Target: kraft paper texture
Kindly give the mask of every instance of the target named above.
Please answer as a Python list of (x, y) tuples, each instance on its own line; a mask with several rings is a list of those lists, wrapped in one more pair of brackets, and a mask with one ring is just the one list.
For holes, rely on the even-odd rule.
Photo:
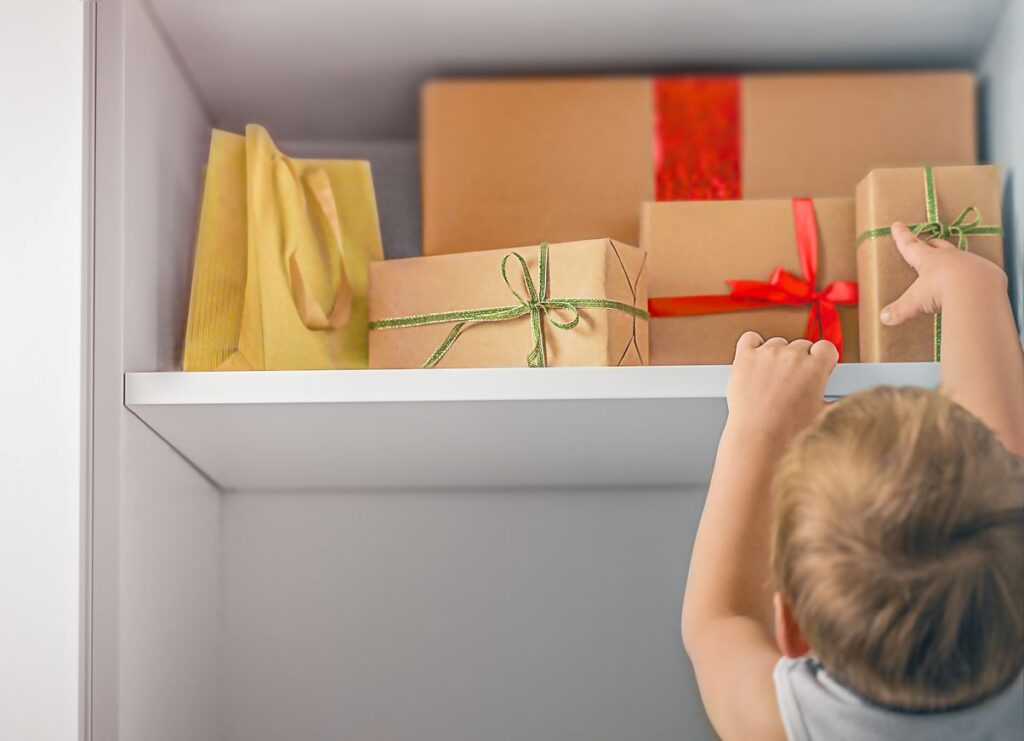
[[(921, 316), (895, 328), (882, 325), (878, 317), (882, 308), (901, 296), (916, 278), (916, 274), (900, 256), (891, 235), (863, 241), (856, 249), (860, 287), (860, 335), (862, 360), (866, 362), (930, 361), (934, 359), (934, 322), (931, 316)], [(887, 227), (897, 220), (910, 224), (925, 222), (927, 216), (923, 167), (875, 170), (866, 176), (856, 189), (856, 206), (857, 234), (876, 228)], [(977, 207), (983, 224), (1001, 226), (1001, 178), (997, 167), (990, 166), (933, 167), (940, 222), (950, 224), (967, 205)], [(998, 235), (976, 235), (968, 237), (968, 250), (1003, 266), (1003, 238)]]
[[(370, 320), (508, 305), (517, 301), (501, 278), (501, 260), (506, 254), (519, 253), (527, 262), (533, 281), (538, 282), (539, 244), (526, 247), (386, 261), (371, 264)], [(549, 297), (596, 298), (609, 299), (646, 309), (647, 295), (645, 256), (640, 249), (608, 239), (555, 243), (549, 246)], [(573, 330), (558, 330), (542, 317), (548, 366), (571, 366), (639, 365), (648, 363), (648, 323), (619, 311), (604, 309), (580, 309), (580, 324)], [(473, 325), (456, 341), (437, 367), (523, 367), (533, 345), (529, 317)], [(420, 368), (447, 336), (452, 323), (370, 331), (370, 368)], [(511, 286), (522, 295), (525, 291), (520, 268), (510, 259), (508, 274)]]
[[(654, 297), (728, 294), (727, 279), (768, 280), (776, 266), (802, 277), (796, 243), (791, 200), (725, 201), (649, 203), (643, 205), (641, 246), (648, 251), (650, 296)], [(650, 332), (651, 365), (727, 364), (733, 361), (736, 341), (746, 331), (756, 331), (765, 338), (778, 336), (791, 340), (801, 338), (807, 326), (809, 306), (771, 308), (695, 316), (652, 318)], [(854, 201), (849, 198), (824, 198), (813, 200), (819, 228), (819, 262), (816, 286), (819, 290), (835, 280), (857, 280), (854, 248)], [(857, 307), (840, 306), (839, 310), (843, 331), (843, 362), (856, 362), (860, 357), (857, 323)]]
[[(655, 196), (653, 79), (645, 77), (557, 77), (443, 80), (427, 83), (422, 92), (422, 134), (424, 255), (452, 253), (552, 241), (607, 236), (632, 244), (638, 244), (640, 205)], [(850, 197), (858, 181), (872, 168), (976, 163), (975, 84), (969, 72), (944, 72), (767, 74), (742, 76), (740, 90), (741, 194), (743, 198)], [(906, 115), (906, 101), (942, 101), (942, 126), (922, 126), (918, 116)]]

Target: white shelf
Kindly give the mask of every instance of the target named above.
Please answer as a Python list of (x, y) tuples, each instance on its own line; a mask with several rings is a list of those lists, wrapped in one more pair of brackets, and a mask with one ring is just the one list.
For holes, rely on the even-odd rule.
[[(130, 373), (125, 375), (125, 403), (135, 414), (222, 489), (353, 490), (403, 488), (614, 487), (628, 488), (698, 484), (707, 481), (724, 416), (728, 366), (509, 369), (216, 373)], [(838, 367), (826, 391), (833, 398), (879, 384), (934, 386), (938, 380), (938, 365), (922, 364), (851, 364)]]

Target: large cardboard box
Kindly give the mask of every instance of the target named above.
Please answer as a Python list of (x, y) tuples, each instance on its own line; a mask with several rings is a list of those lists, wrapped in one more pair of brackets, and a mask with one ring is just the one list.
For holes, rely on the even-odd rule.
[(600, 239), (511, 249), (385, 261), (371, 264), (370, 323), (370, 368), (642, 365), (648, 363), (647, 293), (645, 255), (640, 249), (608, 239)]
[[(862, 361), (937, 361), (939, 354), (936, 319), (923, 315), (897, 327), (884, 326), (879, 319), (881, 309), (901, 296), (916, 278), (916, 273), (902, 258), (888, 229), (897, 220), (912, 226), (933, 224), (921, 233), (922, 238), (941, 236), (999, 265), (1003, 266), (1003, 241), (1001, 233), (1001, 180), (998, 168), (991, 166), (968, 166), (962, 167), (910, 168), (874, 170), (856, 188), (856, 218), (858, 235), (857, 260), (860, 285), (860, 340)], [(944, 227), (964, 230), (962, 244), (957, 231), (944, 235), (936, 234)], [(936, 210), (929, 214), (928, 188), (933, 190)], [(974, 212), (963, 212), (971, 206)]]
[[(746, 331), (755, 331), (767, 338), (777, 336), (792, 340), (805, 336), (813, 319), (814, 303), (800, 300), (799, 280), (806, 281), (809, 258), (802, 260), (798, 248), (798, 217), (792, 200), (751, 200), (743, 201), (647, 203), (642, 212), (641, 247), (648, 252), (651, 319), (650, 344), (652, 365), (731, 364), (737, 339)], [(825, 198), (803, 203), (804, 218), (809, 208), (817, 225), (817, 257), (813, 285), (807, 287), (831, 299), (849, 297), (856, 274), (854, 240), (854, 201), (849, 198)], [(857, 306), (835, 302), (841, 327), (843, 361), (858, 361)], [(730, 281), (748, 294), (774, 296), (775, 302), (731, 297)], [(782, 285), (791, 287), (791, 293), (770, 286), (771, 277), (780, 267), (789, 274)], [(809, 244), (809, 233), (800, 237)]]
[[(969, 72), (938, 72), (761, 74), (738, 77), (583, 77), (438, 80), (427, 84), (422, 93), (422, 137), (424, 254), (438, 254), (606, 236), (636, 245), (640, 203), (655, 200), (725, 199), (851, 196), (858, 181), (872, 168), (975, 163), (975, 83)], [(907, 101), (942, 101), (942, 125), (922, 126), (919, 116), (906, 114)]]

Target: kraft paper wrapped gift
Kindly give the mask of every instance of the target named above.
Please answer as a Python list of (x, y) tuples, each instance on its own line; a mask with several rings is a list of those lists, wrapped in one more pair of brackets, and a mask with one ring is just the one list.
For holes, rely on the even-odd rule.
[(944, 239), (1002, 266), (1003, 253), (1000, 173), (994, 166), (884, 169), (871, 171), (856, 189), (857, 249), (858, 274), (861, 288), (860, 323), (861, 359), (867, 362), (939, 360), (941, 345), (941, 317), (921, 316), (897, 327), (884, 326), (879, 319), (880, 310), (901, 296), (916, 278), (916, 273), (900, 257), (889, 229), (894, 220), (906, 223), (924, 239)]
[[(969, 72), (937, 72), (764, 74), (739, 76), (603, 77), (438, 80), (426, 85), (422, 94), (422, 134), (424, 255), (603, 236), (637, 245), (640, 204), (651, 201), (851, 196), (858, 181), (872, 168), (976, 162), (975, 83)], [(911, 100), (942, 100), (942, 126), (926, 126), (894, 111)]]
[(601, 239), (491, 251), (385, 261), (371, 264), (370, 325), (370, 368), (642, 365), (648, 362), (646, 256), (637, 248), (608, 239)]
[(746, 330), (756, 331), (764, 337), (830, 339), (841, 348), (842, 361), (858, 361), (856, 261), (854, 250), (854, 204), (851, 198), (655, 203), (643, 204), (641, 245), (648, 252), (651, 365), (728, 364), (733, 360), (736, 341)]
[(367, 304), (369, 263), (383, 258), (373, 185), (368, 162), (358, 161), (292, 159), (282, 154), (262, 127), (249, 125), (245, 137), (214, 130), (205, 179), (183, 363), (186, 371), (366, 368), (367, 362)]

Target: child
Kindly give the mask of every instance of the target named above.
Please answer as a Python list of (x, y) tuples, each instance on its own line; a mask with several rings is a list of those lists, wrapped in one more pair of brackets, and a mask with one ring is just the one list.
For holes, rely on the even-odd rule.
[(750, 332), (739, 339), (728, 395), (729, 413), (693, 552), (683, 608), (682, 629), (708, 715), (724, 739), (977, 739), (1024, 739), (1024, 453), (1024, 357), (1008, 304), (1006, 276), (994, 265), (941, 241), (924, 243), (898, 222), (892, 230), (901, 254), (919, 276), (903, 297), (882, 311), (881, 321), (894, 326), (921, 314), (943, 312), (941, 391), (881, 388), (853, 395), (825, 409), (822, 391), (838, 357), (830, 342), (766, 340)]

